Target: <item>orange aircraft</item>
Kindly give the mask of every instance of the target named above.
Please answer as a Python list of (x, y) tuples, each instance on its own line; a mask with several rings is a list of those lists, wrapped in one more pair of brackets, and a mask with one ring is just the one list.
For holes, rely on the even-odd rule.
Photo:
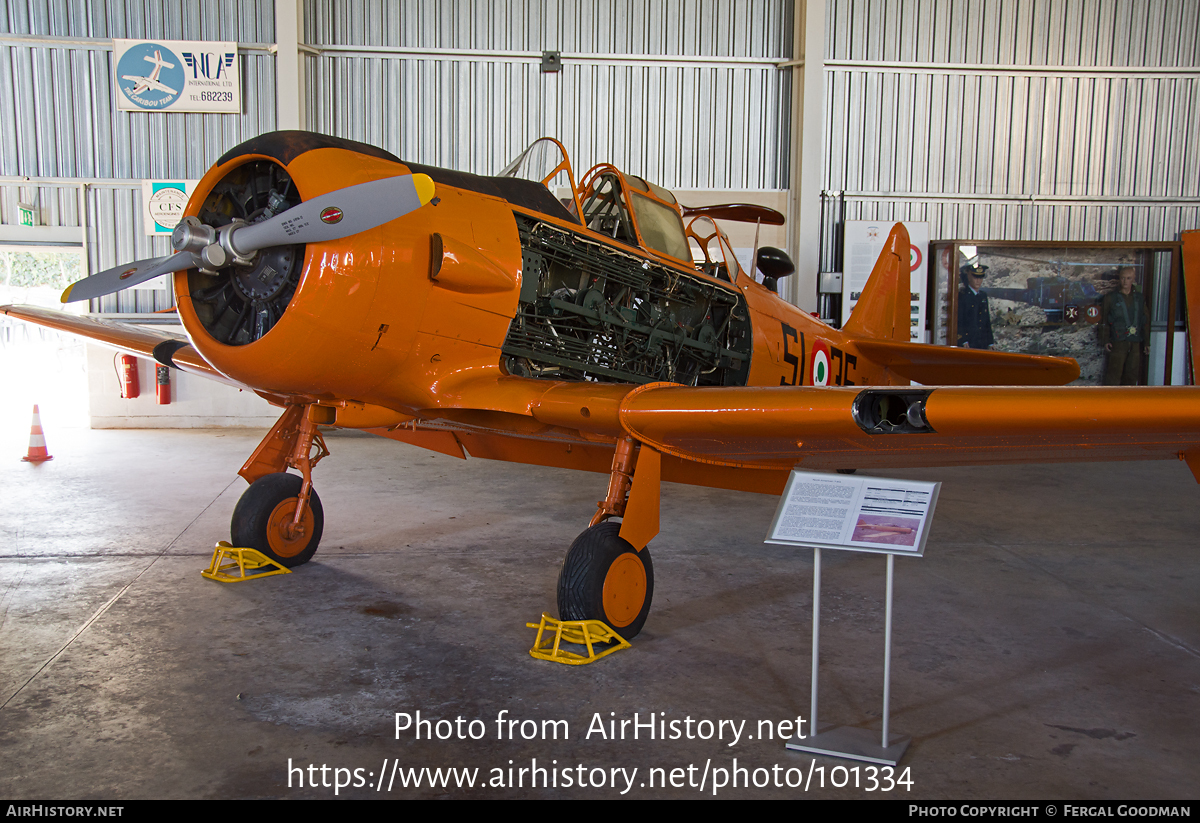
[[(328, 453), (318, 426), (359, 429), (443, 453), (608, 473), (608, 489), (589, 525), (567, 551), (557, 588), (562, 619), (602, 618), (627, 638), (639, 633), (650, 607), (654, 580), (648, 544), (659, 530), (659, 484), (667, 481), (779, 495), (792, 468), (842, 470), (962, 464), (1177, 458), (1200, 473), (1200, 396), (1195, 388), (1066, 387), (1080, 372), (1073, 360), (910, 343), (908, 236), (897, 224), (847, 325), (837, 330), (778, 298), (770, 286), (792, 268), (778, 249), (757, 250), (766, 286), (741, 267), (713, 218), (782, 223), (782, 214), (757, 206), (682, 207), (670, 191), (608, 165), (595, 166), (578, 183), (561, 143), (540, 139), (496, 178), (420, 166), (364, 144), (299, 131), (261, 135), (228, 152), (202, 179), (172, 240), (175, 254), (104, 271), (70, 286), (63, 301), (94, 298), (171, 271), (185, 339), (117, 323), (27, 307), (3, 307), (5, 314), (82, 336), (183, 370), (253, 390), (283, 408), (282, 416), (238, 473), (250, 483), (233, 512), (231, 539), (294, 567), (311, 559), (322, 535), (323, 510), (313, 485), (313, 469)], [(546, 185), (565, 176), (572, 195), (559, 201)]]

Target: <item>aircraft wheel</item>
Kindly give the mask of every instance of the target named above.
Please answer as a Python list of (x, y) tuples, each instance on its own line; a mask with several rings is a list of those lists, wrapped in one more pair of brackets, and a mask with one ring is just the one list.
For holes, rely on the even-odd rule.
[(231, 524), (231, 538), (233, 546), (253, 548), (290, 569), (308, 562), (316, 552), (323, 530), (323, 508), (315, 489), (311, 491), (306, 511), (301, 520), (301, 532), (291, 537), (287, 535), (285, 529), (293, 520), (303, 480), (297, 475), (286, 473), (273, 473), (258, 479), (243, 494), (236, 505)]
[(565, 620), (601, 619), (626, 639), (634, 638), (641, 630), (649, 613), (653, 592), (653, 568), (648, 546), (639, 552), (619, 536), (620, 522), (603, 522), (586, 530), (578, 536), (566, 554), (559, 578), (557, 595), (560, 619)]

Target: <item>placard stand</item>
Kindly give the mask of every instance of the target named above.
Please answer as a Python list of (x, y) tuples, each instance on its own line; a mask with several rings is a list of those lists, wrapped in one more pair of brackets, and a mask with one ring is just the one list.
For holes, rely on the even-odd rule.
[[(798, 728), (796, 737), (785, 745), (789, 749), (895, 766), (904, 754), (912, 738), (889, 735), (891, 627), (895, 554), (923, 557), (941, 483), (897, 479), (823, 474), (793, 469), (764, 542), (814, 549), (810, 735), (802, 738)], [(858, 727), (818, 725), (819, 637), (822, 548), (887, 554), (885, 635), (882, 734)]]
[(892, 553), (887, 554), (884, 667), (882, 735), (865, 728), (845, 726), (818, 726), (819, 619), (820, 615), (821, 564), (821, 548), (814, 548), (814, 561), (810, 727), (810, 734), (803, 738), (797, 736), (785, 745), (788, 749), (894, 766), (898, 764), (911, 741), (911, 736), (889, 736), (890, 666), (894, 557)]

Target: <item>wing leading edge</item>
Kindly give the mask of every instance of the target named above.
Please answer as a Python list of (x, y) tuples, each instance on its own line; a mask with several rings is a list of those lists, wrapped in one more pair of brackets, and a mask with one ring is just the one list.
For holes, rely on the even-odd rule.
[(629, 393), (620, 404), (620, 423), (630, 435), (660, 451), (694, 461), (757, 468), (783, 468), (797, 463), (806, 468), (873, 468), (1015, 463), (1167, 459), (1186, 459), (1194, 474), (1200, 466), (1200, 387), (1066, 387), (694, 388), (652, 383)]
[(0, 305), (0, 313), (46, 327), (73, 334), (115, 349), (153, 359), (167, 365), (241, 388), (248, 388), (220, 373), (198, 355), (185, 338), (165, 332), (119, 322), (78, 316), (61, 311), (28, 306)]

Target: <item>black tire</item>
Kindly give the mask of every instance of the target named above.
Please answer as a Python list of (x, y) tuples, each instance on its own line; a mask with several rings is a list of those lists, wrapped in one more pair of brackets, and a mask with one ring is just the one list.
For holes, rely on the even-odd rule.
[[(589, 528), (579, 535), (568, 550), (559, 576), (557, 598), (561, 620), (603, 620), (625, 639), (631, 639), (641, 631), (650, 610), (654, 584), (652, 563), (648, 547), (636, 552), (631, 544), (619, 536), (620, 522), (605, 522)], [(636, 599), (641, 584), (639, 570), (644, 573), (644, 594), (639, 605)], [(606, 581), (610, 589), (607, 603), (605, 595)]]
[(231, 541), (234, 547), (253, 548), (286, 567), (293, 568), (309, 561), (316, 552), (323, 530), (323, 508), (315, 489), (311, 491), (308, 504), (309, 513), (302, 522), (310, 526), (302, 537), (290, 540), (283, 535), (279, 527), (282, 522), (290, 522), (303, 482), (301, 476), (285, 473), (273, 473), (258, 479), (243, 494), (236, 505), (231, 522)]

